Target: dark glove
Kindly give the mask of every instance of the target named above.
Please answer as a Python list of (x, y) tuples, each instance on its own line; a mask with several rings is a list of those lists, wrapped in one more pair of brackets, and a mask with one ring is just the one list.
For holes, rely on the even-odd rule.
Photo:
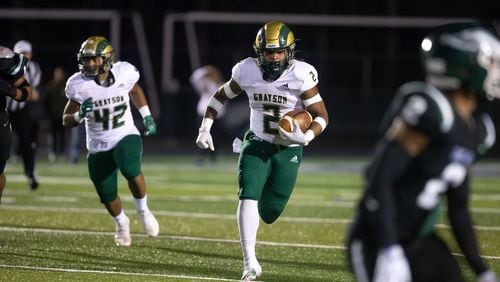
[(93, 109), (93, 105), (92, 98), (87, 98), (87, 99), (83, 101), (83, 102), (80, 106), (79, 113), (79, 117), (82, 118), (86, 117), (87, 113), (91, 112)]
[(146, 130), (145, 130), (144, 134), (147, 136), (153, 135), (156, 134), (157, 128), (156, 130), (156, 125), (151, 115), (149, 115), (144, 117), (143, 122)]
[(10, 83), (3, 79), (0, 79), (0, 95), (7, 96), (14, 98), (17, 96), (17, 92), (16, 90)]

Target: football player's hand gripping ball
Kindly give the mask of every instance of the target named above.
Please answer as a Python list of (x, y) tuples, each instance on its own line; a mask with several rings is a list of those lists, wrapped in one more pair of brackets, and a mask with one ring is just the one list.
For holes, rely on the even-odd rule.
[(145, 129), (144, 135), (146, 136), (150, 136), (156, 134), (157, 130), (157, 128), (153, 118), (151, 115), (149, 115), (144, 117), (143, 122)]
[(301, 145), (306, 145), (308, 144), (310, 140), (307, 140), (306, 135), (307, 134), (303, 133), (298, 122), (295, 120), (292, 122), (294, 122), (293, 131), (289, 132), (286, 131), (280, 127), (278, 127), (278, 128), (280, 135), (283, 139), (291, 141), (293, 143)]

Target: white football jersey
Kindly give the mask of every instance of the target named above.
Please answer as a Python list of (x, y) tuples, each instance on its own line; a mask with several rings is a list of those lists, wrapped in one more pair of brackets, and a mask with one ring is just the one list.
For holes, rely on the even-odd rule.
[(288, 112), (295, 109), (304, 109), (300, 95), (318, 84), (318, 77), (316, 69), (311, 65), (303, 61), (293, 60), (290, 65), (277, 80), (271, 82), (265, 81), (255, 58), (250, 57), (241, 61), (234, 66), (232, 70), (232, 78), (248, 96), (250, 110), (250, 129), (260, 138), (268, 142), (283, 145), (288, 145), (289, 143), (281, 138), (278, 131), (278, 123), (282, 116)]
[(93, 102), (93, 110), (86, 115), (85, 122), (87, 135), (86, 140), (86, 146), (90, 153), (102, 152), (113, 149), (120, 140), (128, 135), (140, 135), (139, 131), (135, 125), (133, 120), (129, 93), (140, 77), (139, 71), (131, 64), (127, 62), (115, 62), (110, 70), (114, 77), (115, 81), (112, 85), (105, 87), (98, 84), (92, 79), (85, 77), (79, 72), (72, 75), (68, 80), (66, 86), (66, 94), (67, 98), (82, 104), (87, 98), (91, 97)]

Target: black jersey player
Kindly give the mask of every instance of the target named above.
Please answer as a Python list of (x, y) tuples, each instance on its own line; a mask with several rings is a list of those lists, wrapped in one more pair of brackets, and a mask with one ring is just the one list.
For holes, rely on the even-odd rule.
[(24, 101), (29, 99), (31, 95), (31, 88), (24, 76), (24, 68), (27, 63), (27, 59), (23, 55), (15, 53), (10, 49), (6, 47), (0, 46), (0, 201), (6, 182), (6, 178), (4, 173), (6, 162), (10, 155), (11, 127), (9, 117), (6, 108), (6, 97), (10, 97), (18, 101)]
[(382, 126), (383, 133), (366, 172), (366, 185), (348, 236), (348, 255), (352, 269), (358, 281), (429, 281), (464, 281), (459, 266), (444, 242), (433, 229), (442, 202), (446, 199), (448, 219), (457, 243), (470, 266), (477, 276), (477, 281), (499, 281), (494, 272), (488, 269), (480, 255), (468, 208), (470, 167), (495, 143), (495, 132), (492, 120), (481, 108), (489, 99), (500, 98), (500, 43), (496, 35), (485, 27), (475, 23), (456, 23), (438, 27), (423, 39), (421, 46), (422, 61), (426, 77), (425, 82), (409, 82), (400, 87), (384, 118)]

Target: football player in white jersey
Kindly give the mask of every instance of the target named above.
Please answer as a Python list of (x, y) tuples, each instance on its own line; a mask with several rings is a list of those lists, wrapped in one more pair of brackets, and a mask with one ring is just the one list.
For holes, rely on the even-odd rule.
[[(242, 280), (254, 280), (262, 274), (262, 269), (256, 257), (255, 248), (260, 216), (265, 223), (271, 224), (281, 215), (293, 191), (299, 166), (302, 159), (303, 146), (306, 146), (325, 129), (328, 123), (328, 112), (318, 90), (318, 77), (316, 69), (310, 64), (294, 59), (295, 39), (293, 32), (283, 22), (268, 22), (258, 32), (253, 46), (258, 58), (246, 58), (233, 67), (231, 79), (218, 89), (209, 101), (196, 142), (199, 148), (215, 150), (210, 130), (215, 118), (225, 102), (243, 92), (247, 94), (251, 111), (250, 118), (250, 130), (246, 133), (242, 145), (238, 164), (239, 200), (237, 218), (243, 255), (244, 268)], [(307, 109), (315, 119), (304, 134), (297, 125), (290, 134), (278, 127), (278, 122), (284, 114), (295, 109)]]
[(130, 106), (130, 101), (138, 109), (143, 119), (146, 136), (156, 134), (156, 126), (150, 112), (144, 92), (137, 82), (140, 76), (138, 70), (130, 63), (122, 61), (114, 62), (114, 49), (106, 38), (99, 36), (92, 36), (83, 42), (77, 56), (80, 71), (74, 74), (68, 79), (66, 87), (66, 95), (69, 99), (63, 112), (63, 126), (68, 127), (73, 127), (84, 121), (87, 135), (88, 163), (89, 174), (101, 201), (109, 213), (116, 221), (115, 243), (119, 246), (129, 246), (131, 242), (129, 219), (123, 210), (120, 198), (117, 192), (117, 175), (118, 169), (127, 180), (129, 188), (134, 198), (138, 214), (142, 221), (147, 235), (155, 237), (159, 232), (159, 224), (148, 207), (145, 182), (141, 167), (142, 143), (139, 131), (134, 123)]

